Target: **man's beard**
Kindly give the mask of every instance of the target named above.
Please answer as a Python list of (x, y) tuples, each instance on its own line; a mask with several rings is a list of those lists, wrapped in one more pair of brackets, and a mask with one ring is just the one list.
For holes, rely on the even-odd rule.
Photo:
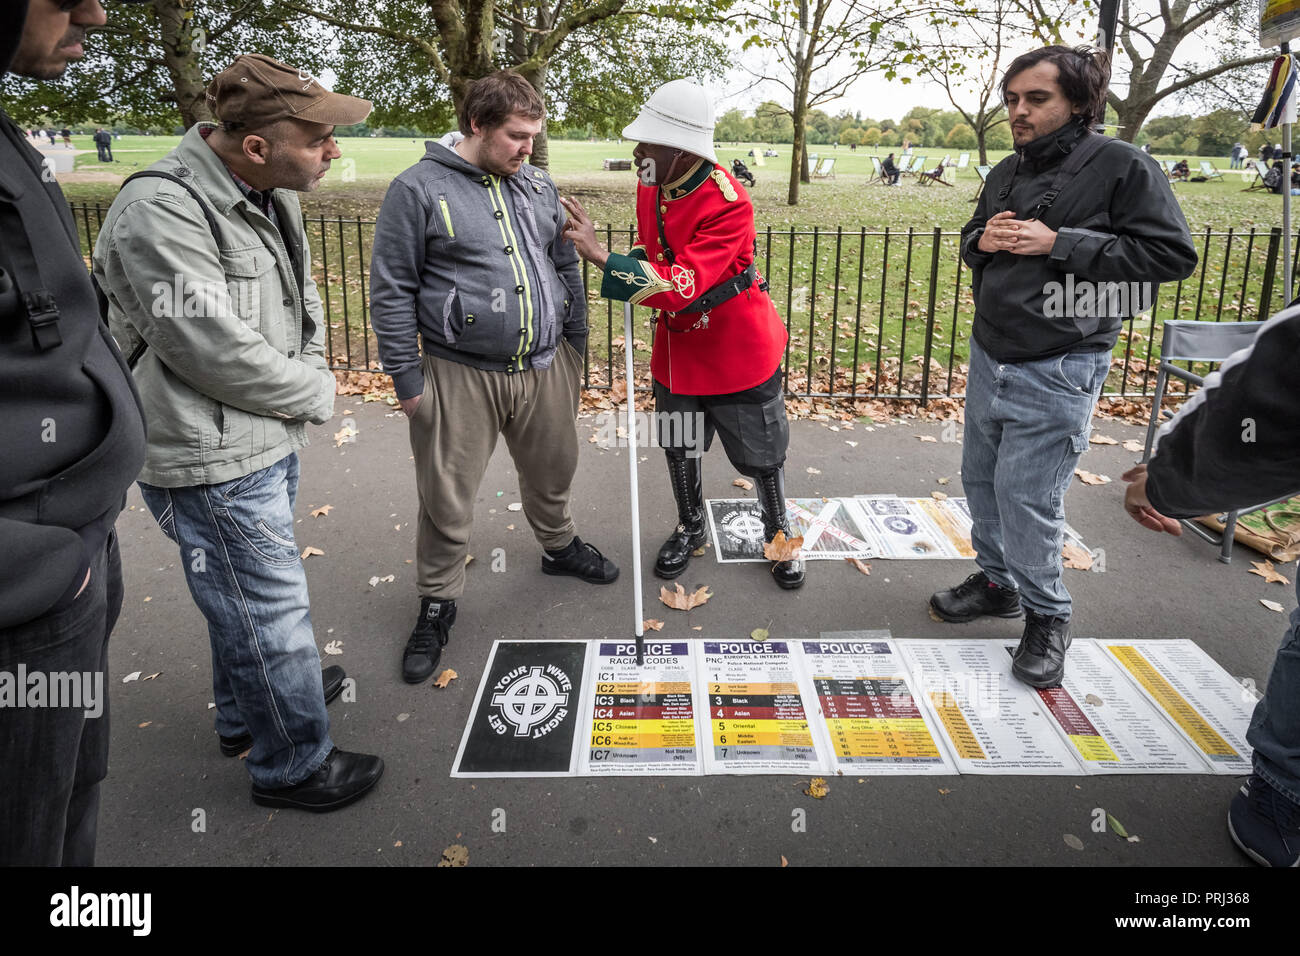
[(48, 58), (37, 64), (25, 68), (20, 63), (11, 66), (9, 71), (41, 81), (57, 80), (66, 73), (69, 61), (67, 57), (59, 58), (59, 50), (85, 41), (86, 31), (83, 27), (71, 27), (61, 39), (56, 49), (50, 53)]

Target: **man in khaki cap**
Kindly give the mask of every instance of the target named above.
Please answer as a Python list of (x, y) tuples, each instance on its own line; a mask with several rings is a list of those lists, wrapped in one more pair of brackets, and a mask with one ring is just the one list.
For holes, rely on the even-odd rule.
[(255, 803), (328, 812), (357, 799), (376, 784), (384, 768), (381, 758), (334, 748), (325, 706), (343, 687), (342, 667), (321, 668), (310, 619), (306, 581), (294, 536), (293, 508), (298, 480), (297, 449), (307, 444), (306, 423), (322, 424), (333, 414), (335, 383), (324, 359), (324, 316), (314, 282), (296, 192), (316, 189), (340, 153), (333, 127), (361, 122), (371, 110), (369, 101), (328, 92), (311, 75), (261, 55), (243, 55), (211, 82), (206, 97), (219, 124), (196, 124), (172, 153), (125, 183), (97, 237), (93, 271), (108, 300), (111, 330), (129, 357), (145, 410), (149, 444), (139, 484), (145, 502), (167, 536), (177, 543), (191, 594), (209, 626), (219, 748), (230, 757), (246, 751)]

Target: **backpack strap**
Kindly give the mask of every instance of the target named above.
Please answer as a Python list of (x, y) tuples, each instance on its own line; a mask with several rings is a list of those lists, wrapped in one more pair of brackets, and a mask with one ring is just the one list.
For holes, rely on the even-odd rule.
[[(177, 184), (184, 188), (199, 205), (215, 242), (219, 249), (221, 244), (221, 230), (215, 214), (196, 188), (186, 179), (166, 171), (149, 169), (132, 174), (125, 179), (120, 188), (124, 188), (131, 181), (143, 178), (161, 178)], [(147, 349), (149, 344), (142, 339), (127, 357), (128, 368), (133, 370)], [(102, 319), (107, 323), (108, 309), (107, 297), (97, 281), (92, 278)]]
[(1030, 220), (1039, 220), (1054, 203), (1064, 187), (1101, 148), (1109, 142), (1109, 138), (1088, 130), (1079, 140), (1061, 165), (1049, 188), (1028, 218)]

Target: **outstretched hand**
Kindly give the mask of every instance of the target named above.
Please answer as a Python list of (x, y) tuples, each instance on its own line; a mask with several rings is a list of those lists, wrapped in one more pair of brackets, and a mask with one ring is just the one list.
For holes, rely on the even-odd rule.
[(1153, 507), (1146, 494), (1147, 466), (1143, 464), (1134, 467), (1120, 477), (1129, 484), (1125, 492), (1125, 508), (1135, 521), (1152, 531), (1168, 533), (1180, 537), (1182, 533), (1181, 525), (1177, 520), (1167, 517), (1159, 512)]
[(594, 224), (581, 203), (574, 197), (561, 197), (560, 201), (568, 215), (561, 238), (572, 241), (579, 255), (584, 259), (603, 269), (609, 255), (597, 239)]

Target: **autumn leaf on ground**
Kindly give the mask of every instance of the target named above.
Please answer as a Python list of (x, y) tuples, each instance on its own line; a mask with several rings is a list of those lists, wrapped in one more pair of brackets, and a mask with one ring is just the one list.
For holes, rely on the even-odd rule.
[(766, 628), (756, 628), (750, 632), (750, 638), (756, 641), (764, 642), (768, 640), (770, 633)]
[(1094, 474), (1082, 469), (1076, 468), (1075, 473), (1084, 483), (1092, 485), (1101, 485), (1112, 481), (1108, 476)]
[(122, 682), (125, 683), (139, 680), (141, 673), (140, 671), (136, 671), (130, 673), (123, 678)]
[(448, 668), (441, 672), (433, 683), (433, 686), (440, 688), (445, 688), (449, 685), (450, 681), (458, 678), (457, 672), (452, 669)]
[(744, 478), (738, 478), (733, 479), (732, 485), (747, 491), (752, 490), (754, 486), (752, 482)]
[(817, 799), (822, 799), (829, 793), (829, 789), (824, 778), (812, 778), (808, 788), (802, 791), (807, 795)]
[(805, 469), (808, 474), (817, 475), (821, 474), (821, 471), (818, 469), (810, 466)]
[(663, 603), (671, 608), (688, 611), (707, 602), (713, 596), (706, 585), (689, 594), (685, 590), (681, 584), (675, 584), (675, 592), (670, 592), (666, 586), (661, 586), (660, 593), (660, 598)]
[(940, 501), (947, 500), (948, 496), (945, 492), (933, 491), (931, 493), (931, 497), (936, 500)]
[(787, 859), (783, 854), (780, 858), (782, 867), (787, 867), (788, 863)]
[(333, 508), (335, 506), (327, 504), (311, 511), (310, 513), (312, 517), (327, 516)]
[(1284, 610), (1284, 607), (1280, 604), (1274, 601), (1261, 599), (1260, 602), (1263, 606), (1270, 610), (1281, 614)]
[(377, 587), (378, 583), (385, 582), (390, 583), (395, 581), (395, 575), (391, 574), (386, 576), (371, 576), (368, 583), (371, 588)]
[(691, 552), (692, 556), (698, 557), (703, 556), (706, 552), (706, 547), (701, 547), (696, 549)]
[(469, 857), (467, 848), (462, 845), (455, 844), (443, 851), (441, 858), (437, 866), (442, 867), (463, 867), (467, 865)]
[(1261, 576), (1269, 583), (1290, 584), (1289, 580), (1276, 571), (1272, 562), (1266, 559), (1262, 562), (1251, 562), (1252, 568), (1248, 573), (1255, 574)]
[(845, 560), (856, 568), (865, 575), (870, 575), (871, 572), (870, 565), (855, 557), (846, 557)]
[(1117, 440), (1101, 434), (1094, 434), (1089, 439), (1090, 443), (1102, 445), (1116, 445), (1120, 443)]
[(652, 618), (643, 620), (642, 624), (644, 630), (648, 630), (661, 631), (664, 626), (664, 621)]
[(946, 485), (950, 483), (950, 477), (941, 477), (936, 479), (937, 483), (941, 485)]
[(345, 425), (344, 427), (334, 434), (334, 439), (337, 447), (340, 447), (343, 443), (348, 442), (355, 438), (359, 433), (349, 425)]
[(1066, 568), (1085, 570), (1090, 570), (1094, 563), (1091, 555), (1084, 549), (1070, 542), (1066, 542), (1062, 548), (1063, 563)]
[(138, 724), (138, 728), (142, 729), (152, 724), (152, 721), (145, 721)]
[(936, 437), (927, 435), (915, 435), (920, 441), (925, 442), (937, 443), (938, 439)]
[(154, 673), (142, 678), (142, 681), (147, 681), (155, 679), (160, 676), (162, 672), (156, 672)]
[(301, 559), (305, 561), (309, 557), (314, 555), (317, 556), (322, 556), (326, 553), (322, 550), (308, 545), (302, 552)]
[(1127, 439), (1122, 442), (1122, 446), (1126, 451), (1133, 452), (1142, 452), (1145, 450), (1145, 446), (1143, 442), (1133, 439)]
[(1075, 834), (1064, 834), (1063, 839), (1067, 846), (1080, 851), (1084, 849), (1084, 844)]
[(772, 541), (764, 543), (763, 553), (765, 558), (772, 561), (788, 561), (797, 560), (800, 556), (800, 549), (804, 539), (802, 535), (787, 539), (783, 530), (778, 530)]
[(341, 655), (343, 652), (343, 642), (339, 640), (335, 640), (327, 643), (324, 649), (327, 655)]
[(608, 393), (610, 401), (617, 405), (624, 402), (627, 396), (627, 384), (625, 380), (620, 380), (613, 385)]

